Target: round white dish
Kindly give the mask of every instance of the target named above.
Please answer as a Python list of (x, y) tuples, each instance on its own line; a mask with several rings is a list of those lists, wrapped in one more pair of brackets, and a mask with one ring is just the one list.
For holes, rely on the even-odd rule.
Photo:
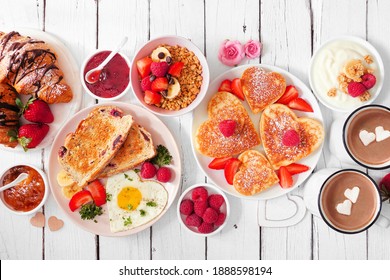
[[(293, 176), (294, 182), (293, 186), (287, 189), (283, 189), (277, 184), (253, 196), (245, 196), (237, 192), (232, 185), (229, 185), (226, 181), (223, 170), (213, 170), (208, 168), (208, 164), (211, 162), (212, 158), (202, 155), (196, 150), (194, 141), (197, 129), (202, 123), (208, 119), (207, 105), (212, 96), (218, 91), (219, 86), (223, 80), (228, 79), (232, 80), (241, 76), (245, 69), (255, 66), (264, 68), (265, 70), (278, 72), (284, 76), (287, 85), (294, 85), (300, 93), (300, 97), (306, 100), (312, 106), (314, 113), (309, 113), (293, 110), (298, 117), (308, 117), (316, 119), (323, 123), (323, 118), (318, 104), (315, 98), (307, 86), (300, 80), (289, 72), (277, 67), (263, 64), (253, 65), (251, 64), (233, 68), (218, 76), (210, 85), (207, 94), (200, 105), (193, 111), (192, 135), (191, 139), (192, 143), (192, 149), (196, 160), (199, 166), (212, 182), (224, 191), (232, 195), (240, 198), (256, 200), (264, 200), (278, 197), (290, 192), (304, 182), (314, 169), (320, 157), (322, 146), (310, 155), (299, 161), (299, 163), (309, 166), (310, 170), (306, 172), (299, 174)], [(258, 133), (259, 133), (259, 123), (261, 114), (253, 114), (250, 109), (246, 101), (242, 103), (246, 109)], [(253, 148), (264, 153), (261, 144)]]

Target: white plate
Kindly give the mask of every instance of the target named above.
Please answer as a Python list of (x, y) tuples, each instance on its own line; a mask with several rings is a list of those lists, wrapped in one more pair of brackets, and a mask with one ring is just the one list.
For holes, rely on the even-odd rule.
[[(383, 85), (384, 77), (384, 67), (382, 59), (375, 47), (365, 40), (358, 37), (352, 36), (343, 36), (341, 37), (334, 38), (322, 44), (314, 53), (311, 59), (309, 71), (309, 79), (310, 85), (314, 93), (320, 102), (325, 106), (332, 110), (342, 112), (351, 112), (360, 106), (367, 105), (373, 102), (377, 97), (379, 95)], [(363, 102), (355, 102), (355, 99), (347, 95), (343, 96), (346, 103), (339, 105), (335, 103), (330, 101), (329, 97), (323, 94), (322, 95), (317, 87), (316, 89), (315, 83), (313, 79), (313, 66), (318, 56), (319, 52), (330, 44), (338, 42), (351, 42), (360, 45), (363, 49), (367, 50), (367, 54), (369, 54), (373, 57), (377, 70), (374, 74), (375, 74), (377, 82), (373, 88), (369, 90), (371, 94), (371, 98), (367, 101)], [(339, 73), (335, 73), (336, 76)], [(338, 84), (334, 85), (337, 87)]]
[[(73, 98), (70, 103), (49, 104), (50, 108), (54, 116), (54, 122), (50, 124), (49, 123), (50, 129), (47, 135), (41, 143), (35, 148), (30, 150), (41, 149), (51, 145), (58, 131), (66, 121), (78, 111), (80, 107), (82, 99), (82, 89), (79, 77), (79, 71), (77, 63), (70, 51), (58, 38), (48, 33), (35, 29), (18, 28), (16, 31), (22, 35), (45, 41), (55, 52), (57, 56), (59, 68), (63, 71), (65, 80), (72, 90), (73, 94)], [(24, 152), (23, 148), (19, 145), (15, 148), (11, 148), (0, 145), (0, 149), (10, 151)], [(24, 104), (30, 97), (30, 95), (19, 95)], [(21, 123), (23, 124), (28, 123), (22, 116)]]
[[(241, 76), (245, 69), (255, 66), (261, 67), (268, 71), (278, 72), (283, 75), (286, 80), (287, 85), (294, 85), (300, 94), (299, 96), (304, 99), (312, 106), (314, 113), (307, 113), (299, 111), (294, 111), (298, 117), (308, 117), (316, 119), (323, 123), (323, 118), (318, 104), (314, 96), (305, 84), (296, 77), (288, 72), (277, 67), (262, 64), (256, 65), (245, 65), (231, 69), (219, 76), (210, 84), (207, 95), (199, 106), (194, 110), (192, 128), (192, 149), (198, 164), (205, 174), (219, 187), (224, 191), (236, 197), (255, 200), (263, 200), (275, 198), (283, 195), (291, 191), (304, 182), (314, 169), (320, 157), (322, 146), (310, 155), (299, 161), (299, 163), (304, 164), (310, 167), (309, 171), (299, 174), (293, 176), (294, 182), (293, 186), (287, 189), (283, 189), (277, 184), (264, 191), (252, 196), (245, 196), (237, 192), (233, 186), (228, 184), (225, 179), (223, 170), (213, 170), (208, 168), (208, 164), (211, 162), (212, 158), (200, 154), (196, 149), (194, 144), (196, 131), (201, 124), (208, 119), (207, 105), (212, 96), (218, 91), (219, 86), (223, 80), (228, 79), (232, 80)], [(253, 114), (250, 109), (246, 101), (242, 103), (246, 109), (258, 133), (259, 133), (259, 123), (261, 114)], [(265, 153), (261, 145), (260, 145), (254, 148)]]
[[(135, 105), (119, 102), (108, 102), (96, 105), (83, 109), (71, 118), (60, 130), (54, 141), (50, 152), (48, 166), (48, 178), (52, 193), (58, 205), (71, 220), (80, 227), (87, 231), (100, 235), (107, 236), (125, 236), (139, 232), (149, 227), (162, 217), (172, 204), (177, 194), (180, 187), (181, 173), (181, 160), (178, 148), (173, 136), (163, 122), (154, 115), (145, 109)], [(170, 182), (163, 184), (168, 193), (168, 201), (167, 205), (161, 214), (155, 219), (142, 226), (127, 231), (112, 233), (110, 229), (107, 204), (103, 205), (104, 214), (96, 218), (97, 222), (86, 220), (82, 220), (78, 211), (71, 212), (68, 205), (69, 200), (63, 196), (61, 187), (58, 184), (56, 179), (58, 172), (62, 169), (57, 159), (57, 153), (59, 149), (63, 144), (67, 134), (75, 131), (78, 125), (88, 114), (92, 109), (104, 105), (110, 105), (117, 106), (122, 109), (125, 113), (133, 116), (135, 122), (142, 126), (151, 133), (155, 147), (160, 144), (165, 146), (170, 152), (173, 158), (173, 163), (169, 167), (172, 171), (172, 178)]]

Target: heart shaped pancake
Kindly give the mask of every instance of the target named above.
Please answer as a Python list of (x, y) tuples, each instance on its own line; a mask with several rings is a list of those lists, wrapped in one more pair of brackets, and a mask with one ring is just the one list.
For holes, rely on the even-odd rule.
[(45, 217), (43, 213), (41, 212), (37, 212), (30, 220), (31, 225), (35, 227), (42, 228), (45, 226)]
[(239, 170), (234, 177), (233, 184), (236, 190), (240, 193), (247, 196), (256, 194), (266, 189), (279, 182), (277, 175), (264, 155), (258, 151), (254, 150), (248, 150), (241, 154), (238, 158), (242, 163), (239, 168)]
[[(195, 136), (195, 144), (198, 151), (205, 156), (214, 157), (222, 157), (233, 156), (260, 144), (260, 139), (250, 118), (247, 112), (238, 98), (232, 94), (227, 92), (217, 92), (211, 99), (208, 104), (208, 111), (209, 119), (200, 125)], [(233, 120), (236, 124), (233, 135), (229, 137), (225, 137), (219, 129), (219, 124), (225, 120)]]
[[(260, 134), (262, 143), (266, 154), (270, 162), (274, 169), (293, 163), (307, 156), (317, 149), (321, 144), (324, 138), (325, 134), (322, 124), (316, 120), (309, 118), (298, 118), (293, 111), (286, 106), (281, 104), (274, 104), (269, 106), (263, 111), (260, 122)], [(291, 131), (295, 132), (295, 139), (285, 139), (287, 130), (289, 135)], [(290, 143), (296, 141), (295, 145)]]
[(286, 87), (286, 82), (283, 76), (276, 72), (266, 72), (263, 68), (257, 67), (251, 67), (246, 69), (242, 75), (241, 80), (243, 92), (250, 107), (253, 113), (258, 113), (262, 111), (265, 107), (275, 102), (284, 94)]
[(63, 227), (64, 223), (62, 220), (57, 218), (58, 217), (52, 216), (48, 219), (48, 225), (51, 231), (57, 231), (61, 229)]

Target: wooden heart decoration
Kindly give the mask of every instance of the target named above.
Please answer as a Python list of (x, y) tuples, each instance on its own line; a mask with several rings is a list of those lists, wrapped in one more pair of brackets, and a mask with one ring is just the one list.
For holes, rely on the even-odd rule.
[[(208, 104), (208, 113), (209, 119), (200, 125), (197, 131), (195, 139), (195, 145), (198, 151), (202, 154), (209, 157), (225, 157), (238, 154), (260, 144), (260, 139), (250, 118), (246, 110), (239, 99), (231, 93), (225, 92), (217, 92), (211, 99)], [(229, 137), (225, 137), (219, 129), (219, 124), (225, 120), (233, 120), (237, 124), (233, 134)]]
[[(301, 159), (307, 156), (320, 147), (320, 146), (324, 139), (325, 135), (324, 129), (321, 123), (316, 120), (309, 118), (298, 118), (293, 111), (286, 106), (281, 104), (274, 104), (269, 106), (263, 111), (260, 122), (260, 134), (262, 143), (266, 154), (270, 162), (274, 169), (279, 169), (279, 167), (288, 165)], [(287, 133), (292, 131), (296, 133), (296, 145), (291, 145), (291, 139), (285, 140)]]
[(284, 77), (280, 74), (276, 72), (268, 72), (263, 69), (259, 67), (251, 67), (246, 69), (242, 75), (241, 80), (244, 95), (253, 113), (258, 113), (262, 111), (265, 107), (277, 101), (284, 93), (286, 89), (286, 83)]
[(45, 217), (43, 213), (41, 212), (37, 212), (30, 220), (31, 225), (35, 227), (42, 228), (45, 226)]
[(62, 220), (57, 218), (58, 217), (52, 216), (48, 219), (48, 225), (51, 231), (57, 231), (61, 229), (63, 227), (64, 223)]

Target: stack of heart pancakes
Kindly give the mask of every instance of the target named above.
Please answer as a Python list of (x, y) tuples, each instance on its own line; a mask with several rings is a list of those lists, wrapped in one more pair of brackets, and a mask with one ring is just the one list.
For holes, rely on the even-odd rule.
[[(200, 125), (195, 136), (195, 146), (200, 153), (206, 156), (215, 158), (234, 157), (238, 155), (238, 159), (241, 163), (233, 180), (233, 185), (237, 192), (246, 196), (254, 195), (271, 187), (279, 182), (276, 171), (282, 166), (286, 166), (299, 160), (309, 155), (322, 145), (324, 138), (324, 130), (322, 125), (319, 121), (306, 117), (298, 118), (292, 110), (285, 105), (274, 103), (284, 94), (286, 87), (286, 82), (283, 76), (276, 72), (269, 72), (259, 67), (249, 67), (243, 73), (241, 79), (242, 89), (252, 113), (256, 114), (262, 112), (259, 125), (259, 134), (255, 128), (249, 115), (239, 99), (229, 92), (217, 92), (208, 103), (208, 113), (209, 119)], [(220, 123), (226, 120), (234, 120), (236, 125), (234, 132), (231, 136), (227, 137), (220, 130)], [(293, 144), (283, 139), (291, 132), (296, 136)], [(265, 153), (260, 152), (261, 148), (260, 142)]]

